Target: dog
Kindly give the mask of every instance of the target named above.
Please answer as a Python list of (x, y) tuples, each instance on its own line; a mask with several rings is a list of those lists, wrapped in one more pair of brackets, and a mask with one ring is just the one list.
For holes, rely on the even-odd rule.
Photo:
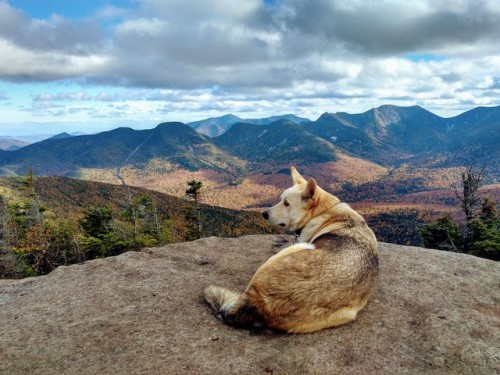
[(292, 166), (293, 186), (284, 191), (278, 204), (265, 211), (263, 215), (270, 223), (284, 227), (299, 234), (298, 243), (287, 247), (271, 257), (257, 270), (243, 294), (213, 285), (204, 289), (204, 298), (219, 319), (230, 325), (241, 327), (266, 327), (290, 333), (308, 333), (345, 324), (353, 321), (375, 290), (379, 275), (377, 241), (374, 234), (360, 214), (334, 196), (320, 188), (312, 177), (307, 180)]

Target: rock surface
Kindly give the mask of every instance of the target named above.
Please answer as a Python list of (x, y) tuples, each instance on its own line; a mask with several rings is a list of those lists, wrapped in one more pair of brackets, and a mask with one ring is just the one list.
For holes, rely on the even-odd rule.
[(500, 372), (500, 263), (470, 256), (380, 243), (381, 280), (376, 293), (355, 322), (345, 326), (305, 335), (289, 335), (265, 330), (257, 331), (240, 330), (229, 327), (214, 318), (202, 301), (201, 294), (204, 287), (213, 283), (242, 290), (260, 264), (278, 250), (274, 236), (248, 236), (235, 239), (210, 238), (93, 261), (80, 265), (59, 268), (49, 275), (30, 279), (0, 281), (0, 374), (308, 374), (494, 374)]

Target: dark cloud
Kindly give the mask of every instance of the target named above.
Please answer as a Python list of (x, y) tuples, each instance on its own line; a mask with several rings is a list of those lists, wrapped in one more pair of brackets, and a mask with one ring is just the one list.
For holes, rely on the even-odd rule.
[(455, 83), (460, 82), (463, 77), (462, 74), (460, 74), (456, 72), (440, 72), (438, 75), (444, 82), (449, 83)]
[(464, 2), (467, 7), (457, 10), (447, 2), (446, 7), (440, 7), (438, 3), (394, 1), (367, 2), (359, 1), (346, 2), (342, 1), (319, 0), (309, 1), (291, 0), (282, 2), (284, 17), (280, 17), (282, 31), (300, 35), (306, 35), (317, 38), (315, 44), (322, 43), (328, 48), (337, 51), (341, 50), (375, 56), (433, 50), (486, 40), (492, 43), (500, 37), (500, 15), (498, 8), (494, 13), (484, 1), (474, 1)]

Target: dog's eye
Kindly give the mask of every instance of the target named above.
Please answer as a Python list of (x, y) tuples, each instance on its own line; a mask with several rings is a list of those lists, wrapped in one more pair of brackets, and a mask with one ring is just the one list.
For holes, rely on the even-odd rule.
[(284, 202), (284, 205), (288, 207), (289, 205), (289, 203), (286, 199)]

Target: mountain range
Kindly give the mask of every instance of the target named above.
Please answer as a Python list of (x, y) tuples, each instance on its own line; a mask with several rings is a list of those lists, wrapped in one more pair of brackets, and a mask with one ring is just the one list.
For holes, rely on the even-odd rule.
[[(323, 114), (318, 120), (304, 125), (309, 132), (330, 141), (339, 147), (361, 157), (386, 165), (396, 165), (404, 161), (431, 159), (438, 154), (451, 154), (462, 162), (468, 163), (473, 159), (489, 158), (499, 154), (497, 145), (500, 138), (500, 106), (487, 108), (479, 107), (452, 118), (442, 118), (418, 106), (404, 108), (386, 105), (358, 114), (337, 113), (333, 114)], [(447, 155), (448, 162), (452, 162), (452, 157)]]
[[(336, 113), (326, 113), (313, 121), (289, 115), (242, 121), (237, 116), (229, 115), (189, 124), (175, 123), (162, 123), (153, 129), (141, 130), (122, 128), (91, 135), (73, 136), (63, 133), (43, 141), (32, 144), (15, 151), (0, 153), (1, 174), (22, 174), (30, 165), (43, 175), (77, 175), (80, 167), (114, 167), (124, 164), (143, 165), (153, 158), (162, 158), (188, 169), (221, 169), (240, 167), (245, 164), (268, 162), (278, 166), (291, 163), (308, 164), (315, 162), (335, 161), (338, 151), (387, 166), (395, 166), (403, 162), (431, 161), (438, 155), (445, 155), (447, 162), (461, 164), (472, 160), (493, 159), (498, 156), (500, 136), (500, 107), (479, 107), (452, 118), (442, 118), (418, 106), (406, 107), (385, 105), (360, 114)], [(209, 132), (218, 136), (210, 137), (202, 133), (207, 131), (206, 124), (211, 124), (219, 130)]]
[[(303, 172), (317, 178), (322, 186), (351, 198), (353, 191), (362, 192), (366, 200), (374, 190), (373, 200), (390, 194), (411, 193), (439, 188), (451, 188), (459, 175), (459, 168), (473, 163), (488, 166), (487, 184), (498, 183), (500, 176), (500, 107), (479, 107), (451, 118), (442, 118), (418, 106), (406, 107), (386, 105), (358, 114), (341, 112), (324, 114), (314, 121), (288, 115), (255, 120), (251, 124), (231, 115), (188, 124), (177, 122), (162, 123), (153, 129), (139, 130), (120, 128), (96, 134), (75, 136), (64, 134), (29, 145), (15, 151), (0, 151), (0, 175), (24, 175), (30, 166), (40, 176), (58, 175), (97, 181), (146, 187), (179, 196), (183, 195), (187, 179), (203, 180), (206, 203), (217, 204), (232, 208), (253, 207), (265, 204), (288, 184), (288, 166), (295, 165)], [(203, 131), (219, 135), (211, 137), (199, 131)]]

